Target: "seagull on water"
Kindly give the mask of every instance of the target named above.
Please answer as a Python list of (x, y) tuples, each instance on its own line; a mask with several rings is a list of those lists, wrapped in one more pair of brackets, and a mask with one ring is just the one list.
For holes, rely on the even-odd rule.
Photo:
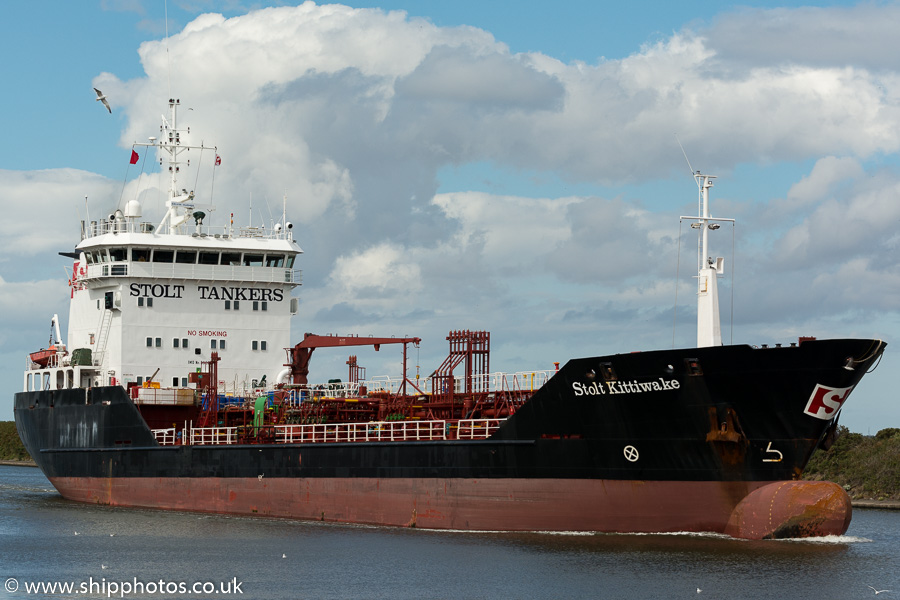
[(873, 590), (874, 594), (877, 595), (881, 593), (887, 592), (891, 592), (891, 590), (878, 590), (872, 586), (870, 585), (866, 586)]
[(96, 101), (101, 101), (103, 105), (107, 108), (110, 114), (111, 112), (111, 108), (107, 100), (105, 95), (97, 88), (93, 88), (97, 95)]

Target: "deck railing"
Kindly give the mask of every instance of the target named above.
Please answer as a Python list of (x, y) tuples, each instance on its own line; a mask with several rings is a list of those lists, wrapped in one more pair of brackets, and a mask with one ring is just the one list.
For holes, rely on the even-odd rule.
[(174, 445), (176, 441), (176, 428), (169, 428), (167, 429), (162, 429), (152, 430), (152, 432), (157, 441), (161, 445)]
[(505, 419), (469, 419), (458, 421), (457, 434), (457, 439), (487, 439), (497, 430)]
[(191, 428), (189, 437), (191, 445), (205, 445), (228, 444), (233, 444), (237, 443), (237, 427), (209, 427), (207, 428)]
[(224, 281), (245, 281), (283, 283), (302, 283), (302, 272), (298, 269), (258, 266), (189, 264), (138, 262), (115, 262), (88, 265), (84, 278), (89, 279), (112, 277), (143, 277), (159, 279), (178, 279)]
[[(464, 440), (487, 439), (498, 429), (505, 419), (469, 419), (456, 422), (442, 420), (420, 421), (386, 421), (330, 424), (303, 424), (267, 426), (261, 429), (267, 433), (274, 430), (274, 444), (292, 444), (346, 442), (423, 441), (445, 440), (454, 438)], [(254, 428), (224, 427), (193, 428), (188, 426), (184, 438), (190, 445), (222, 445), (235, 444), (240, 441), (238, 433), (241, 428), (247, 434), (252, 434)], [(179, 442), (178, 434), (174, 428), (151, 430), (160, 445), (174, 445)]]
[(447, 438), (447, 421), (439, 420), (437, 421), (390, 421), (330, 424), (313, 424), (276, 426), (276, 441), (283, 443), (359, 442), (386, 441), (442, 440)]

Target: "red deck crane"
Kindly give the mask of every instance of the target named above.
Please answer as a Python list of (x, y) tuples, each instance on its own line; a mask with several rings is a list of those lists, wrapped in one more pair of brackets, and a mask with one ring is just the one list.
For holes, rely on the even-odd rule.
[(304, 384), (308, 383), (309, 362), (313, 351), (317, 348), (328, 347), (373, 346), (377, 352), (382, 344), (403, 344), (403, 382), (399, 393), (406, 394), (407, 350), (407, 345), (412, 342), (417, 348), (422, 339), (416, 337), (390, 338), (367, 336), (350, 336), (320, 335), (305, 332), (303, 341), (290, 348), (286, 349), (289, 362), (284, 365), (290, 367), (294, 384)]

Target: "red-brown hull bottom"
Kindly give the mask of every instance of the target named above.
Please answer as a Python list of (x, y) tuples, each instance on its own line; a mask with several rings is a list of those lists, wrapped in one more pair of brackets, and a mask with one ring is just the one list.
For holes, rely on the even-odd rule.
[(754, 539), (821, 536), (826, 535), (841, 535), (847, 531), (852, 517), (851, 501), (845, 490), (835, 483), (824, 481), (785, 481), (773, 483), (755, 490), (740, 502), (733, 512), (724, 533), (736, 537)]
[(695, 531), (724, 532), (735, 507), (752, 492), (771, 482), (681, 482), (539, 479), (492, 479), (252, 478), (77, 478), (55, 477), (50, 480), (66, 499), (98, 504), (367, 524), (465, 530), (647, 532)]

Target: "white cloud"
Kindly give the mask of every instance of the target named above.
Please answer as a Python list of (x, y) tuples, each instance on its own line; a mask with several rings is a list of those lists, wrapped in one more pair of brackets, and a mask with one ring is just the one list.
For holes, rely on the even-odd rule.
[(797, 64), (836, 66), (856, 65), (872, 69), (896, 69), (896, 54), (900, 49), (895, 27), (900, 17), (900, 7), (896, 3), (868, 2), (852, 6), (845, 6), (782, 8), (766, 9), (746, 8), (720, 15), (704, 34), (725, 60), (738, 62), (747, 66)]
[[(110, 198), (119, 199), (115, 184), (98, 175), (72, 169), (54, 169), (28, 172), (0, 170), (0, 195), (3, 199), (4, 218), (0, 222), (0, 234), (4, 241), (4, 260), (14, 259), (21, 262), (22, 258), (73, 248), (78, 239), (79, 231), (79, 221), (88, 217), (85, 207), (85, 196), (92, 209), (98, 207), (100, 199), (108, 203)], [(101, 215), (96, 212), (90, 217), (95, 219)]]
[(394, 245), (386, 243), (347, 256), (338, 258), (332, 276), (333, 281), (349, 293), (379, 293), (392, 288), (402, 289), (406, 292), (418, 292), (421, 286), (419, 268), (402, 249)]
[(835, 185), (849, 179), (857, 179), (865, 173), (862, 166), (857, 159), (847, 157), (841, 158), (829, 156), (818, 160), (810, 173), (789, 189), (787, 198), (792, 204), (794, 209), (821, 201), (828, 196)]
[[(582, 202), (578, 198), (538, 199), (493, 195), (480, 192), (458, 192), (436, 195), (432, 201), (449, 218), (458, 222), (459, 230), (454, 234), (451, 244), (460, 248), (465, 248), (474, 241), (479, 246), (485, 260), (496, 272), (503, 273), (507, 269), (528, 269), (536, 271), (543, 269), (543, 258), (556, 247), (571, 238), (571, 230), (566, 218), (567, 208), (572, 204)], [(519, 271), (515, 271), (505, 276), (515, 276)]]

